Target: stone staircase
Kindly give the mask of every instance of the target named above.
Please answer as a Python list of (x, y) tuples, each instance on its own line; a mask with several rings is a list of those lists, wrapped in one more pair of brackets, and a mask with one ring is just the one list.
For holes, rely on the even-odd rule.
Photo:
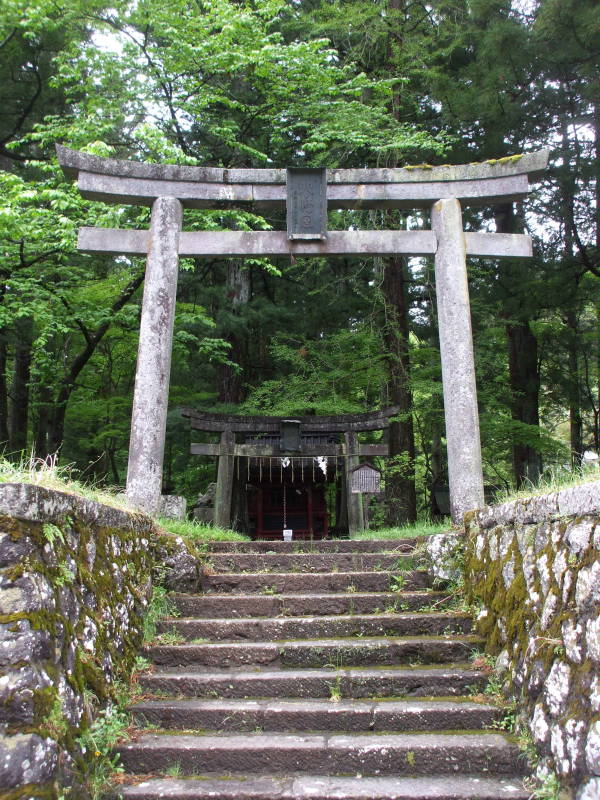
[(140, 683), (148, 698), (131, 709), (139, 726), (153, 726), (120, 747), (121, 761), (128, 775), (120, 791), (125, 800), (209, 800), (494, 800), (525, 800), (530, 795), (521, 785), (528, 766), (515, 743), (495, 728), (502, 714), (495, 706), (469, 698), (485, 689), (486, 675), (472, 666), (472, 655), (482, 644), (472, 632), (472, 620), (464, 613), (445, 609), (448, 594), (432, 590), (426, 572), (412, 567), (413, 541), (342, 541), (214, 543), (209, 559), (211, 567), (202, 595), (174, 595), (181, 616), (162, 621), (163, 643), (147, 648), (155, 670), (141, 676)]

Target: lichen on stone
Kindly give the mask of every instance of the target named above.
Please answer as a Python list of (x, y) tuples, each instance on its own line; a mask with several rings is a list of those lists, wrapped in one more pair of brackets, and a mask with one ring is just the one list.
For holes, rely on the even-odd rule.
[(600, 677), (600, 486), (599, 482), (525, 500), (515, 500), (465, 516), (464, 582), (470, 601), (481, 604), (483, 611), (478, 618), (478, 629), (491, 655), (504, 654), (503, 676), (516, 703), (518, 714), (528, 722), (545, 770), (559, 775), (567, 796), (585, 800), (594, 796), (599, 745)]

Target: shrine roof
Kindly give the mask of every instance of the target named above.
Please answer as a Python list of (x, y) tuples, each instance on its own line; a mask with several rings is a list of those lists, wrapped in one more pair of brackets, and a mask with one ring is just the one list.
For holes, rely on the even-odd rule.
[(213, 413), (187, 408), (181, 408), (182, 415), (190, 420), (191, 427), (196, 430), (216, 432), (229, 431), (238, 432), (279, 433), (282, 421), (292, 418), (300, 422), (302, 433), (321, 432), (325, 433), (381, 430), (388, 427), (391, 418), (399, 413), (399, 406), (390, 406), (379, 410), (363, 413), (320, 416), (312, 415), (289, 416), (284, 417), (251, 415), (246, 416), (230, 414)]

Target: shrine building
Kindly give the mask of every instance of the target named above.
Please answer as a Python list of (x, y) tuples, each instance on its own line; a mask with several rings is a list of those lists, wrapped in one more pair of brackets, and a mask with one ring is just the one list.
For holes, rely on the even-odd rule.
[(193, 442), (190, 453), (201, 456), (215, 456), (218, 460), (213, 512), (207, 509), (203, 520), (221, 527), (233, 527), (258, 539), (281, 539), (284, 530), (293, 531), (293, 539), (321, 539), (333, 535), (345, 535), (365, 529), (365, 509), (362, 499), (380, 491), (380, 471), (363, 459), (388, 456), (387, 442), (359, 443), (358, 433), (381, 431), (385, 433), (391, 417), (398, 413), (397, 407), (389, 407), (375, 412), (329, 416), (308, 415), (291, 418), (264, 416), (240, 416), (183, 409), (183, 416), (189, 419), (192, 429), (206, 435), (219, 433), (219, 442)]

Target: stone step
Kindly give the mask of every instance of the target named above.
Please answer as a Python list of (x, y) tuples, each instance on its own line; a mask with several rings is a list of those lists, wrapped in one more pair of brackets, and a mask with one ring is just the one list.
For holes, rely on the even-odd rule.
[(273, 541), (262, 540), (238, 542), (210, 542), (210, 551), (217, 553), (263, 553), (267, 552), (286, 553), (303, 552), (314, 553), (339, 552), (409, 552), (428, 537), (407, 537), (400, 539), (365, 540), (348, 540), (336, 539), (305, 541), (298, 540), (290, 542), (285, 542), (280, 539)]
[(207, 771), (267, 772), (286, 773), (300, 771), (326, 775), (435, 775), (459, 772), (515, 776), (524, 774), (526, 763), (517, 745), (502, 734), (478, 731), (470, 733), (332, 734), (254, 734), (232, 735), (145, 734), (135, 741), (125, 743), (117, 747), (125, 771), (136, 773), (161, 772), (177, 763), (183, 775), (193, 775)]
[(470, 615), (452, 612), (418, 613), (301, 617), (223, 619), (165, 618), (157, 624), (158, 633), (175, 632), (189, 641), (196, 639), (207, 639), (213, 641), (245, 641), (262, 642), (293, 639), (359, 637), (444, 635), (456, 633), (469, 634), (473, 629), (473, 621)]
[(482, 692), (489, 681), (486, 674), (465, 664), (454, 664), (444, 666), (383, 668), (325, 669), (287, 669), (255, 668), (183, 670), (178, 667), (171, 671), (167, 669), (139, 675), (139, 683), (142, 690), (151, 693), (163, 693), (175, 696), (210, 698), (330, 698), (333, 691), (339, 692), (343, 698), (462, 696), (471, 692)]
[(317, 593), (331, 592), (338, 593), (372, 592), (387, 593), (390, 589), (407, 590), (428, 588), (431, 584), (431, 580), (426, 570), (414, 570), (400, 573), (390, 573), (386, 571), (322, 573), (237, 573), (204, 575), (201, 580), (202, 590), (206, 592), (222, 592), (276, 594)]
[(388, 553), (267, 553), (254, 554), (208, 554), (206, 563), (209, 569), (218, 572), (248, 573), (267, 572), (284, 572), (307, 573), (377, 571), (402, 571), (412, 568), (414, 560), (410, 554)]
[(274, 595), (240, 594), (201, 595), (175, 594), (170, 596), (179, 611), (184, 617), (207, 618), (224, 618), (265, 617), (348, 614), (366, 614), (386, 612), (413, 611), (428, 607), (441, 610), (454, 599), (449, 592), (429, 591), (416, 592), (358, 593), (294, 594)]
[(252, 775), (204, 776), (200, 779), (159, 779), (141, 780), (135, 785), (119, 787), (119, 794), (126, 800), (528, 800), (531, 794), (518, 779), (495, 779), (478, 775), (461, 774), (423, 777), (336, 777), (301, 775), (284, 777)]
[(248, 643), (241, 642), (170, 645), (158, 645), (146, 647), (146, 653), (155, 664), (166, 666), (202, 665), (222, 668), (252, 664), (289, 667), (323, 667), (329, 665), (336, 667), (367, 665), (424, 664), (444, 663), (467, 660), (473, 652), (483, 647), (483, 640), (475, 636), (454, 635), (450, 637), (439, 636), (323, 639)]
[(391, 700), (379, 701), (338, 699), (334, 694), (334, 699), (306, 700), (244, 700), (240, 699), (196, 700), (148, 700), (133, 705), (129, 709), (138, 725), (149, 725), (163, 729), (234, 731), (332, 731), (394, 731), (477, 730), (488, 728), (501, 720), (503, 712), (498, 707), (466, 700)]

